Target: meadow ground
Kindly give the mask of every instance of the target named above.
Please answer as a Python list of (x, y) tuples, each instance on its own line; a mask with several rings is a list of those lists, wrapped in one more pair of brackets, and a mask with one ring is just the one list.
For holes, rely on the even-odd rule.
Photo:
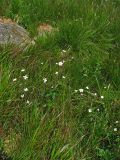
[(37, 36), (37, 27), (39, 23), (46, 23), (60, 29), (53, 35), (49, 35), (37, 38), (35, 45), (22, 52), (18, 52), (13, 46), (0, 47), (0, 149), (5, 151), (14, 160), (119, 160), (120, 146), (120, 130), (119, 126), (120, 108), (120, 55), (119, 51), (120, 39), (120, 0), (41, 0), (0, 0), (0, 15), (12, 19), (16, 21), (30, 32), (31, 37)]

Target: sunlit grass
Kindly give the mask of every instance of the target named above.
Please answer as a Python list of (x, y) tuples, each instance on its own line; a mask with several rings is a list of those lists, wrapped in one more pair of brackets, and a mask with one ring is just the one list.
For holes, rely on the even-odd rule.
[[(35, 45), (17, 53), (13, 46), (0, 47), (0, 149), (7, 153), (14, 160), (89, 160), (115, 160), (119, 159), (119, 151), (120, 145), (119, 132), (120, 80), (120, 72), (119, 37), (118, 35), (120, 26), (118, 22), (119, 18), (119, 1), (91, 0), (81, 0), (77, 1), (63, 0), (50, 1), (34, 0), (36, 1), (29, 0), (21, 1), (13, 0), (6, 2), (2, 0), (0, 3), (3, 7), (0, 11), (0, 15), (15, 19), (21, 25), (25, 27), (36, 40)], [(44, 22), (52, 25), (60, 30), (53, 34), (40, 37), (37, 36), (37, 25)]]

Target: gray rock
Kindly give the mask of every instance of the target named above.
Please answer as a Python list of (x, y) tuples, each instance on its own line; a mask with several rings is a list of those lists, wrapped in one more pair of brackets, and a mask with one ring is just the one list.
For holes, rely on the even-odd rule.
[(29, 36), (29, 33), (22, 27), (17, 24), (17, 23), (10, 21), (12, 20), (3, 19), (5, 20), (1, 19), (0, 20), (0, 45), (6, 44), (10, 43), (9, 44), (19, 45), (17, 46), (23, 46), (28, 44), (32, 41), (31, 40)]

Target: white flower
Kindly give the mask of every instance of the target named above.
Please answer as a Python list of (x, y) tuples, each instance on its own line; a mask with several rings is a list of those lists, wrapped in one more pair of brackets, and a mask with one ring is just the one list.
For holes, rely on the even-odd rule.
[(47, 78), (43, 78), (43, 82), (46, 83), (47, 82)]
[(97, 93), (94, 93), (94, 96), (97, 96)]
[(97, 110), (98, 111), (100, 111), (99, 107)]
[(88, 112), (91, 113), (92, 111), (92, 109), (88, 109)]
[(114, 122), (117, 123), (118, 123), (118, 121)]
[(30, 104), (30, 101), (28, 100), (25, 102), (28, 104)]
[(115, 133), (117, 130), (117, 128), (114, 128)]
[(66, 50), (62, 50), (62, 52), (66, 53), (67, 51)]
[(22, 77), (24, 78), (24, 80), (28, 79), (28, 76), (26, 75)]
[(79, 89), (79, 92), (82, 93), (83, 93), (84, 90), (83, 89)]
[(75, 93), (79, 92), (77, 91), (79, 90), (74, 90)]
[(64, 79), (67, 77), (63, 76), (61, 77)]
[(43, 65), (43, 62), (41, 62), (41, 65)]
[(59, 66), (63, 66), (63, 62), (58, 62), (58, 64)]
[(21, 72), (25, 72), (25, 69), (22, 69)]
[(55, 72), (56, 75), (58, 75), (58, 72)]
[(86, 85), (86, 89), (89, 89), (88, 85), (87, 87)]
[(24, 88), (24, 91), (27, 92), (28, 90), (28, 88)]
[(101, 96), (101, 99), (104, 99), (104, 96)]
[(14, 77), (13, 82), (17, 81), (17, 78), (15, 78)]
[(23, 95), (22, 93), (21, 98), (24, 98), (24, 94)]

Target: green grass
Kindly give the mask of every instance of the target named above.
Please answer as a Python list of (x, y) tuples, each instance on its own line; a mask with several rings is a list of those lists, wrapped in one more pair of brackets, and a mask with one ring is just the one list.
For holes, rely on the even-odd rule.
[[(7, 0), (9, 1), (0, 0), (0, 16), (4, 16), (15, 20), (30, 32), (31, 37), (37, 36), (37, 25), (44, 22), (59, 28), (59, 32), (57, 32), (53, 35), (49, 35), (46, 37), (40, 37), (36, 40), (36, 44), (25, 51), (18, 53), (13, 46), (0, 47), (0, 126), (4, 132), (2, 137), (0, 133), (0, 148), (4, 150), (14, 160), (102, 160), (118, 160), (120, 149), (120, 130), (119, 126), (120, 104), (120, 56), (119, 52), (120, 32), (119, 14), (120, 4), (119, 0), (57, 0), (23, 0)], [(62, 67), (55, 63), (64, 62)], [(28, 79), (24, 80), (24, 75), (28, 75)], [(83, 93), (79, 93), (79, 89), (84, 89)], [(47, 82), (42, 81), (47, 77)], [(23, 91), (28, 87), (28, 92)], [(22, 68), (26, 71), (21, 72)], [(100, 96), (104, 96), (103, 100)], [(28, 100), (31, 103), (27, 104)], [(24, 94), (23, 98), (20, 97)], [(16, 81), (12, 81), (16, 78)], [(86, 88), (88, 85), (89, 89)]]

